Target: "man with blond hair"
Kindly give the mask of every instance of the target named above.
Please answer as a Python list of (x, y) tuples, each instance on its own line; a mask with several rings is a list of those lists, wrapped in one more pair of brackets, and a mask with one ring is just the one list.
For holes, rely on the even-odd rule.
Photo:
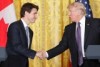
[(79, 2), (75, 2), (71, 4), (68, 7), (69, 12), (69, 16), (72, 21), (72, 23), (66, 26), (64, 32), (62, 39), (57, 46), (51, 49), (46, 52), (45, 51), (41, 51), (42, 57), (42, 58), (40, 56), (41, 59), (46, 57), (48, 59), (50, 59), (60, 54), (66, 50), (69, 49), (71, 54), (72, 67), (100, 67), (100, 64), (98, 60), (96, 59), (87, 59), (85, 54), (86, 50), (89, 45), (96, 45), (94, 44), (100, 45), (100, 20), (95, 18), (89, 18), (91, 19), (84, 17), (86, 16), (86, 12), (85, 8), (83, 4)]

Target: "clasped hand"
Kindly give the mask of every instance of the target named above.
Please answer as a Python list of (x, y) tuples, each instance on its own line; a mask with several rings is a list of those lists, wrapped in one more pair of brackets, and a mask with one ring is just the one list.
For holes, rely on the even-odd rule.
[(42, 60), (43, 59), (47, 58), (46, 53), (46, 51), (40, 50), (42, 51), (37, 51), (36, 56), (40, 59)]

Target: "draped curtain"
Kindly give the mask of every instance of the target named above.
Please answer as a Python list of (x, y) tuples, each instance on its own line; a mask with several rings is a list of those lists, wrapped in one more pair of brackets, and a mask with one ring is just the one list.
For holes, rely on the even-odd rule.
[[(70, 3), (74, 2), (74, 0), (12, 0), (14, 1), (15, 9), (17, 17), (17, 19), (20, 19), (20, 9), (23, 4), (27, 2), (30, 2), (35, 4), (39, 6), (38, 17), (38, 18), (34, 24), (30, 24), (30, 28), (33, 30), (34, 34), (33, 38), (32, 45), (31, 49), (38, 51), (40, 50), (44, 50), (46, 51), (54, 47), (59, 44), (59, 42), (61, 39), (64, 31), (64, 27), (70, 23), (70, 20), (68, 16), (68, 12), (67, 7)], [(68, 66), (70, 58), (70, 54), (69, 50), (68, 50), (63, 53), (57, 56), (56, 57), (49, 60), (45, 59), (44, 60), (40, 60), (40, 59), (36, 57), (33, 59), (29, 59), (29, 67), (70, 67)], [(90, 4), (93, 11), (93, 16), (97, 18), (99, 18), (100, 16), (99, 12), (100, 12), (99, 4), (100, 2), (99, 0), (90, 0)]]

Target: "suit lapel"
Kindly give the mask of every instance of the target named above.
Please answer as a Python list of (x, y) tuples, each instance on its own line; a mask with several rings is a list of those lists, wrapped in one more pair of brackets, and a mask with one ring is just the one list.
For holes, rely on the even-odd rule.
[(71, 31), (70, 35), (72, 36), (71, 40), (72, 38), (72, 42), (76, 45), (73, 45), (75, 49), (76, 48), (77, 50), (78, 47), (76, 43), (76, 22), (73, 22), (73, 24), (71, 28), (72, 33)]
[(84, 37), (85, 35), (84, 42), (84, 48), (85, 48), (89, 45), (86, 45), (87, 40), (89, 35), (91, 23), (90, 25), (91, 22), (92, 24), (91, 20), (86, 18), (85, 25), (85, 33)]
[(23, 35), (26, 36), (27, 39), (26, 32), (24, 26), (21, 20), (20, 26), (23, 32)]
[(25, 29), (23, 24), (21, 20), (20, 19), (19, 26), (20, 28), (22, 33), (25, 38), (25, 42), (27, 42), (27, 44), (28, 44), (27, 40), (28, 42), (27, 38)]
[(33, 34), (32, 30), (29, 28), (29, 32), (30, 36), (29, 35), (30, 39), (30, 43), (29, 48), (31, 48), (31, 46)]

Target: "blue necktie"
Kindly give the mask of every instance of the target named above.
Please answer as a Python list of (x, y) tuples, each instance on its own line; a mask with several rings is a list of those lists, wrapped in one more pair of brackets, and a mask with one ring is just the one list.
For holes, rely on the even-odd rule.
[(83, 61), (83, 59), (82, 49), (81, 38), (81, 29), (79, 21), (77, 24), (76, 33), (76, 40), (78, 48), (78, 62), (79, 66), (82, 65)]
[(27, 40), (28, 44), (28, 48), (29, 47), (30, 41), (29, 33), (29, 29), (27, 25), (26, 30), (26, 34), (27, 38), (28, 42)]

